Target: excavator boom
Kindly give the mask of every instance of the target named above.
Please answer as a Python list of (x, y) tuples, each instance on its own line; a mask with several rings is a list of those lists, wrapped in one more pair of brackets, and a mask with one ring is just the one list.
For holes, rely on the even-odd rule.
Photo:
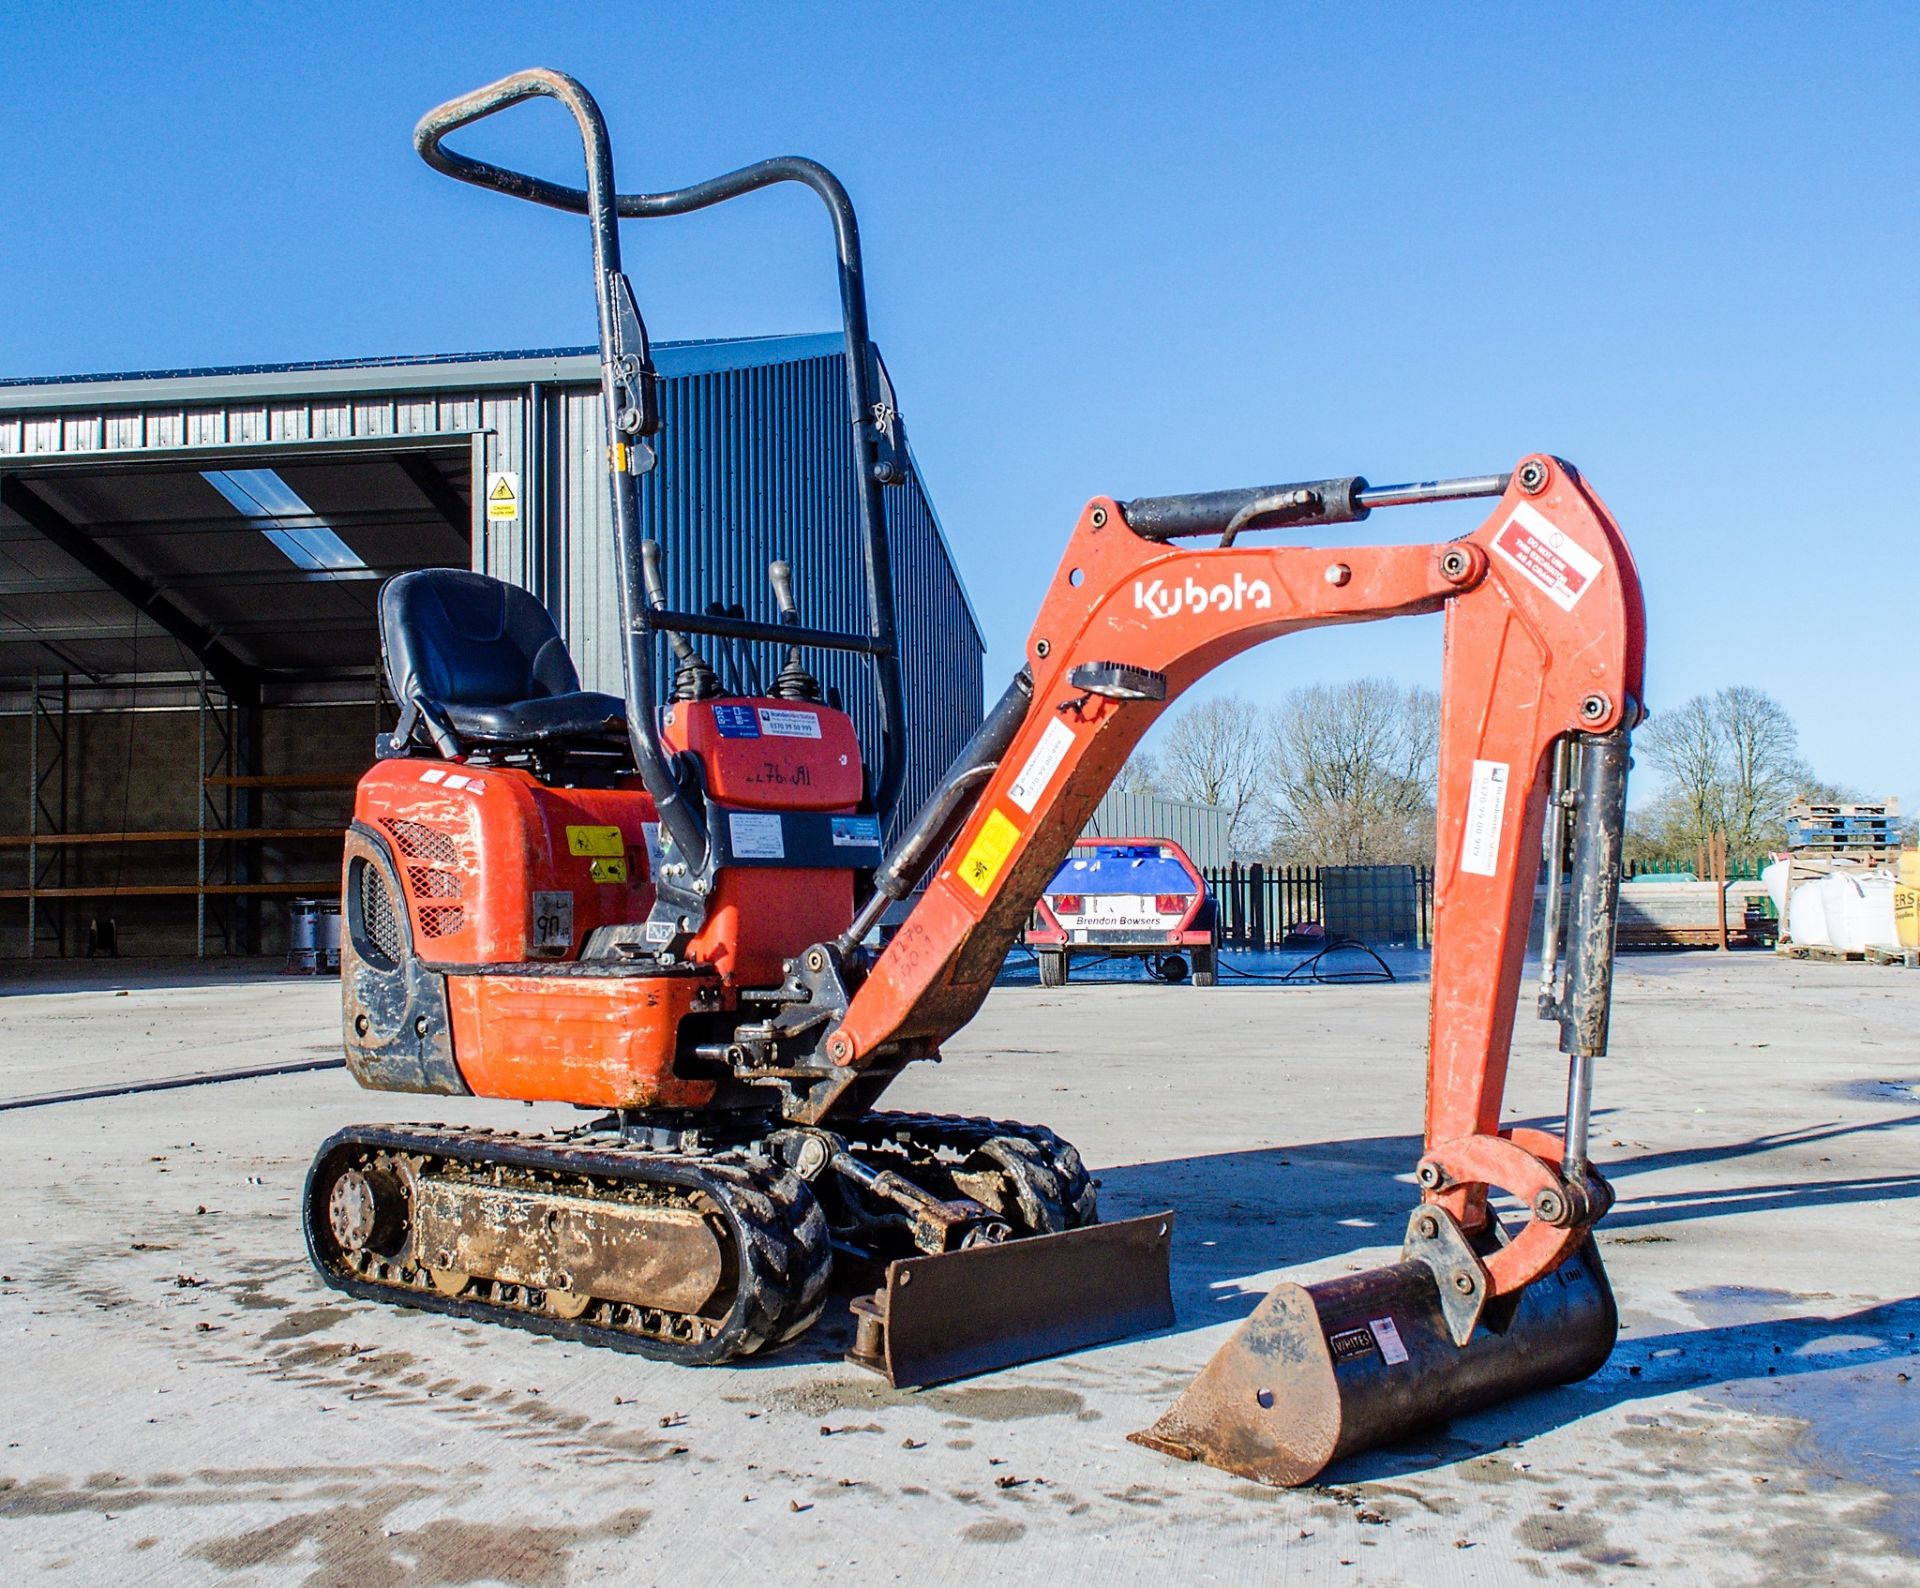
[[(1613, 517), (1570, 465), (1533, 454), (1507, 476), (1376, 490), (1357, 479), (1125, 503), (1097, 498), (1084, 509), (1029, 639), (1024, 674), (959, 764), (903, 849), (954, 839), (920, 900), (852, 995), (824, 1047), (835, 1073), (806, 1098), (804, 1111), (821, 1117), (942, 1042), (972, 1018), (1039, 895), (1127, 756), (1163, 710), (1216, 666), (1256, 644), (1310, 627), (1445, 612), (1429, 1069), (1421, 1193), (1402, 1259), (1384, 1283), (1328, 1297), (1282, 1285), (1145, 1442), (1271, 1481), (1304, 1482), (1336, 1455), (1430, 1417), (1593, 1370), (1612, 1347), (1614, 1311), (1587, 1234), (1612, 1197), (1586, 1160), (1585, 1125), (1594, 1058), (1604, 1051), (1629, 731), (1640, 715), (1645, 623), (1637, 573)], [(1571, 1064), (1564, 1134), (1500, 1127), (1510, 1043), (1549, 807), (1554, 815), (1549, 976), (1541, 1014), (1558, 1019)], [(1474, 533), (1437, 544), (1326, 549), (1242, 543), (1247, 530), (1353, 521), (1380, 507), (1471, 496), (1498, 498)], [(1490, 1190), (1516, 1195), (1529, 1217), (1509, 1235), (1487, 1211)], [(1561, 859), (1573, 852), (1566, 952), (1559, 952)], [(1303, 1359), (1315, 1364), (1307, 1380), (1277, 1368)], [(1176, 544), (1195, 535), (1218, 535), (1210, 548)]]

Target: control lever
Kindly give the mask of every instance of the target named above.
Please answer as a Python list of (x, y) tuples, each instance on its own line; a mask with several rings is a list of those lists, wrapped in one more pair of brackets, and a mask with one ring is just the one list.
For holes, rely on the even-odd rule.
[[(670, 629), (666, 633), (676, 661), (676, 672), (670, 698), (675, 702), (708, 699), (721, 693), (721, 687), (716, 674), (683, 633)], [(649, 539), (640, 543), (643, 582), (648, 605), (657, 612), (666, 610), (661, 548), (656, 541)]]
[[(821, 686), (802, 663), (798, 645), (789, 647), (785, 664), (775, 681), (771, 692), (775, 698), (814, 701), (821, 700)], [(800, 620), (794, 590), (791, 565), (783, 559), (776, 559), (770, 563), (768, 571), (781, 623), (788, 626), (797, 626)]]

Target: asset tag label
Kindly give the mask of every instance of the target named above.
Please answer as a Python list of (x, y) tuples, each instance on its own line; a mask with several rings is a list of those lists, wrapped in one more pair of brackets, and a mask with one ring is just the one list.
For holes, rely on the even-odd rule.
[(1389, 1366), (1403, 1364), (1409, 1360), (1409, 1353), (1391, 1316), (1370, 1320), (1370, 1327), (1385, 1363)]
[(1476, 759), (1472, 765), (1469, 797), (1459, 867), (1465, 873), (1491, 877), (1497, 875), (1499, 846), (1507, 796), (1510, 769), (1507, 763)]
[(569, 853), (576, 857), (623, 857), (626, 849), (621, 827), (609, 825), (568, 825), (565, 829)]
[(822, 735), (819, 718), (815, 713), (800, 710), (758, 707), (759, 728), (765, 735), (778, 737), (820, 739)]
[(1023, 811), (1031, 814), (1053, 775), (1073, 745), (1075, 736), (1064, 722), (1057, 717), (1049, 721), (1037, 745), (1009, 790), (1009, 798)]
[(730, 812), (728, 817), (731, 848), (736, 859), (783, 859), (785, 854), (782, 821), (777, 813)]
[(1020, 836), (1020, 829), (996, 808), (991, 811), (959, 867), (960, 876), (975, 893), (984, 898)]
[(571, 891), (535, 891), (532, 898), (534, 948), (545, 951), (563, 953), (572, 947), (574, 931), (574, 897)]
[(1601, 571), (1601, 562), (1528, 503), (1519, 503), (1491, 543), (1493, 549), (1565, 611), (1571, 611)]

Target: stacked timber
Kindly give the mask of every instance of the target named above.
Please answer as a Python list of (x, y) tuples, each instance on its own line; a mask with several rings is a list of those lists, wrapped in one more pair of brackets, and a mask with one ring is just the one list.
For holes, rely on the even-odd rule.
[[(1719, 894), (1725, 888), (1728, 942), (1732, 946), (1757, 946), (1773, 942), (1776, 928), (1767, 891), (1760, 881), (1737, 881), (1726, 884), (1670, 876), (1661, 880), (1627, 880), (1619, 889), (1617, 945), (1622, 948), (1717, 947), (1719, 940)], [(1544, 922), (1545, 888), (1536, 892), (1532, 940), (1537, 947)], [(1570, 900), (1563, 893), (1563, 910), (1570, 908)]]

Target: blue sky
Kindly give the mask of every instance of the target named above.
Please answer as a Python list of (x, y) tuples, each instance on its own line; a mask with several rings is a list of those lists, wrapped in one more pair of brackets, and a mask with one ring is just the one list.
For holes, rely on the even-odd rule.
[[(437, 178), (411, 154), (409, 129), (425, 107), (521, 66), (549, 64), (582, 76), (606, 106), (623, 187), (676, 185), (778, 151), (812, 154), (843, 175), (862, 213), (874, 316), (921, 464), (988, 632), (990, 692), (1011, 667), (1067, 529), (1084, 499), (1358, 472), (1377, 481), (1502, 469), (1534, 447), (1572, 458), (1610, 502), (1633, 544), (1649, 590), (1651, 706), (1741, 681), (1785, 702), (1821, 775), (1920, 805), (1920, 755), (1911, 685), (1920, 635), (1911, 481), (1920, 416), (1920, 9), (1911, 6), (937, 5), (640, 5), (10, 5), (0, 17), (7, 227), (0, 251), (0, 374), (29, 374), (579, 343), (593, 334), (581, 225)], [(629, 229), (628, 263), (657, 338), (828, 328), (836, 317), (824, 222), (797, 192), (763, 195), (706, 217)], [(1432, 681), (1438, 626), (1405, 621), (1281, 641), (1217, 674), (1215, 686), (1267, 698), (1301, 682), (1376, 672)], [(469, 144), (567, 175), (579, 160), (562, 115), (540, 106), (473, 133)], [(1435, 510), (1378, 515), (1353, 538), (1435, 539), (1471, 519)]]

